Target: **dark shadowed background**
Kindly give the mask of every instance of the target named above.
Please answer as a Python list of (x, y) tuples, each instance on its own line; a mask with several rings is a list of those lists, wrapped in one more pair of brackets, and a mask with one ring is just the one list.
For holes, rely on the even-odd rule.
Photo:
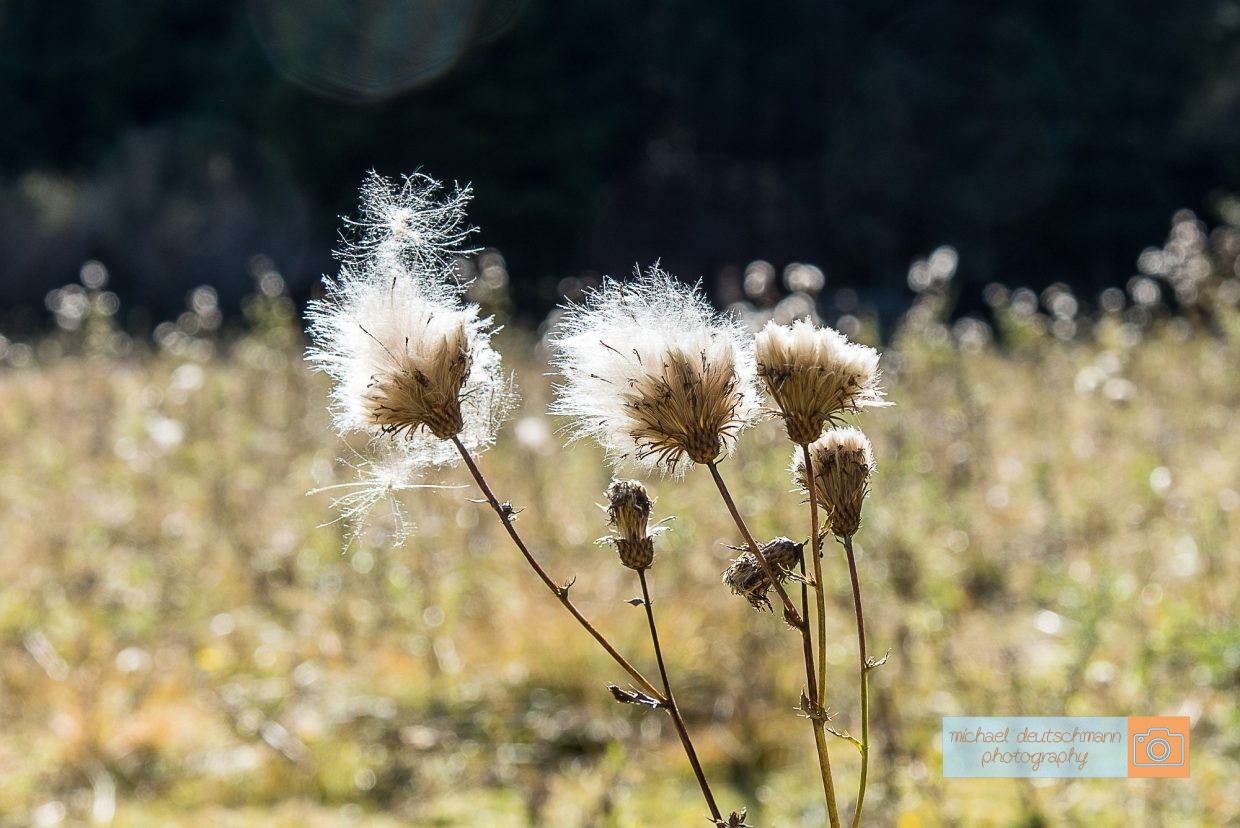
[(1142, 248), (1162, 242), (1173, 210), (1188, 206), (1211, 220), (1221, 197), (1240, 189), (1239, 4), (1209, 0), (1176, 2), (845, 3), (798, 0), (765, 5), (707, 2), (555, 3), (544, 0), (207, 1), (122, 0), (57, 6), (1, 0), (0, 25), (0, 325), (15, 329), (42, 321), (45, 292), (76, 278), (84, 260), (103, 261), (130, 325), (176, 313), (196, 285), (214, 285), (226, 310), (253, 289), (254, 255), (266, 256), (301, 297), (329, 270), (341, 213), (351, 212), (366, 169), (392, 175), (420, 168), (437, 177), (474, 182), (479, 242), (503, 251), (519, 311), (530, 319), (554, 302), (561, 279), (587, 272), (622, 273), (658, 257), (679, 276), (717, 281), (756, 259), (813, 262), (826, 270), (828, 291), (848, 285), (881, 308), (905, 302), (907, 263), (944, 243), (956, 247), (966, 294), (991, 281), (1035, 286), (1063, 280), (1085, 293), (1126, 281)]

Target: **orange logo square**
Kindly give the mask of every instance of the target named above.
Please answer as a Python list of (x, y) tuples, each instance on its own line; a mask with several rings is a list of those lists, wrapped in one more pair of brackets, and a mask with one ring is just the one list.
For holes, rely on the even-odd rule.
[(1128, 776), (1136, 778), (1189, 778), (1190, 717), (1156, 716), (1128, 716)]

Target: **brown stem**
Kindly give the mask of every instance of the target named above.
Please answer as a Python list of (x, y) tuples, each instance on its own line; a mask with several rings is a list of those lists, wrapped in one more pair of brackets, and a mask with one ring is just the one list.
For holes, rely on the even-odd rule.
[(718, 825), (722, 822), (722, 817), (715, 801), (673, 694), (670, 684), (659, 640), (644, 568), (637, 571), (642, 589), (642, 595), (654, 649), (666, 700), (664, 706), (671, 717), (713, 818)]
[(577, 621), (603, 648), (619, 666), (623, 668), (644, 691), (661, 704), (666, 704), (667, 698), (627, 660), (612, 645), (573, 604), (568, 595), (569, 587), (558, 584), (551, 578), (533, 556), (513, 525), (511, 519), (511, 509), (506, 509), (495, 496), (468, 451), (456, 435), (452, 439), (481, 492), (497, 515), (507, 532), (530, 566), (546, 586)]
[(867, 781), (869, 752), (869, 709), (868, 676), (870, 668), (867, 657), (865, 629), (860, 590), (851, 535), (844, 535), (842, 540), (847, 556), (854, 600), (854, 604), (858, 635), (860, 666), (861, 704), (862, 730), (861, 743), (861, 764), (858, 795), (852, 828), (859, 828)]
[[(744, 521), (715, 463), (711, 462), (708, 466), (722, 498), (739, 530), (762, 567), (764, 572), (777, 591), (784, 605), (788, 621), (800, 631), (807, 679), (807, 697), (813, 709), (810, 720), (814, 737), (831, 827), (836, 828), (840, 825), (837, 805), (825, 736), (825, 722), (821, 719), (825, 711), (817, 703), (818, 692), (815, 673), (812, 638), (808, 624), (792, 603)], [(806, 615), (809, 611), (804, 582), (802, 596)]]
[(759, 563), (764, 573), (775, 589), (784, 607), (785, 613), (790, 623), (799, 629), (806, 630), (806, 622), (798, 612), (762, 550), (748, 529), (735, 504), (715, 462), (707, 464), (718, 489), (733, 519), (750, 549)]

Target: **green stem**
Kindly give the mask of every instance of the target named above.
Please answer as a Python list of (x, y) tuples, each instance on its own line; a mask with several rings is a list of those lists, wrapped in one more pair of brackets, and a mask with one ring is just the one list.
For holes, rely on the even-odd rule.
[(818, 696), (816, 700), (819, 710), (825, 706), (826, 643), (825, 590), (822, 576), (821, 557), (821, 542), (817, 499), (814, 494), (814, 474), (812, 457), (808, 444), (802, 444), (806, 480), (811, 482), (809, 486), (809, 494), (811, 525), (811, 547), (816, 595), (817, 629), (818, 633)]
[(869, 709), (868, 676), (870, 668), (867, 657), (865, 630), (860, 590), (851, 535), (844, 535), (842, 539), (847, 556), (853, 593), (858, 635), (860, 666), (862, 733), (861, 738), (861, 764), (857, 802), (853, 822), (853, 828), (859, 828), (866, 789), (869, 757)]

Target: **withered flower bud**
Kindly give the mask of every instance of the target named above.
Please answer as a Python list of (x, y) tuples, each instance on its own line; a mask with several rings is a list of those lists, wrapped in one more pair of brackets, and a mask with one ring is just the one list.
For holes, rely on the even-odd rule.
[(616, 481), (611, 482), (606, 492), (609, 503), (607, 512), (609, 523), (616, 533), (607, 539), (615, 544), (622, 564), (634, 570), (644, 570), (652, 565), (654, 556), (653, 537), (648, 531), (648, 523), (652, 507), (652, 502), (643, 484), (636, 480)]
[(858, 429), (850, 427), (828, 429), (820, 439), (809, 446), (814, 480), (808, 482), (802, 454), (796, 454), (794, 460), (794, 476), (797, 483), (814, 497), (827, 512), (831, 530), (837, 537), (852, 536), (860, 528), (862, 506), (868, 491), (869, 478), (874, 466), (872, 447), (867, 437)]
[[(767, 594), (773, 585), (753, 551), (745, 551), (723, 572), (722, 581), (729, 586), (734, 594), (741, 595), (757, 610), (772, 610)], [(763, 545), (761, 551), (781, 584), (785, 581), (789, 572), (796, 566), (801, 557), (804, 544), (795, 542), (785, 537), (778, 537)]]

